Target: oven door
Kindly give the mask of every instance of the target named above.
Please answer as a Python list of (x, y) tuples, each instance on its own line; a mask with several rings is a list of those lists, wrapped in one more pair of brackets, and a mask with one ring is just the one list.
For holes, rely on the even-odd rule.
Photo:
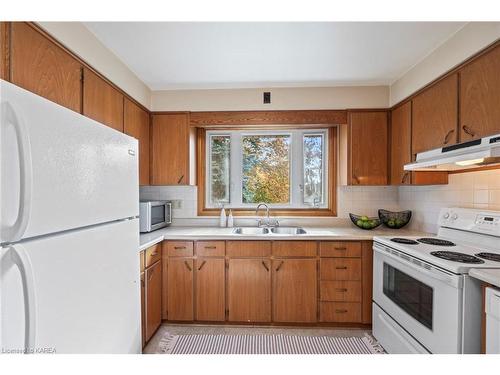
[(461, 353), (462, 297), (462, 276), (452, 274), (404, 254), (375, 243), (374, 248), (374, 287), (373, 294), (374, 302), (379, 306), (407, 332), (431, 353)]

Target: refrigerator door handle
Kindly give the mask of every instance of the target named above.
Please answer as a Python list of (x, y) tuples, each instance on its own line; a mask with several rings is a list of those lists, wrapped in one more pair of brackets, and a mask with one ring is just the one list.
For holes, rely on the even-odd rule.
[(12, 226), (2, 228), (2, 237), (6, 239), (6, 242), (15, 242), (21, 239), (27, 227), (30, 216), (32, 189), (32, 165), (31, 146), (28, 133), (22, 121), (20, 121), (12, 105), (5, 101), (1, 103), (2, 122), (2, 126), (12, 125), (15, 131), (17, 140), (19, 154), (20, 182), (19, 208), (17, 218), (15, 222)]
[(9, 247), (9, 251), (13, 262), (18, 268), (21, 275), (24, 301), (25, 319), (25, 348), (27, 353), (35, 349), (36, 327), (36, 296), (34, 288), (34, 278), (31, 263), (25, 251), (21, 245), (14, 245)]

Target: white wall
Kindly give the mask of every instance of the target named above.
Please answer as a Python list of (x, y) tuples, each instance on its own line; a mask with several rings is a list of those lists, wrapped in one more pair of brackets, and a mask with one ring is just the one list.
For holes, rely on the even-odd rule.
[(472, 22), (467, 24), (448, 40), (412, 68), (390, 86), (390, 106), (396, 104), (448, 71), (479, 51), (497, 40), (500, 36), (500, 22)]
[[(328, 87), (306, 88), (277, 88), (243, 89), (186, 90), (153, 91), (152, 96), (152, 111), (220, 111), (243, 110), (308, 110), (331, 109), (362, 108), (386, 108), (389, 104), (389, 88), (384, 86), (355, 86), (353, 87)], [(263, 91), (271, 91), (272, 104), (263, 104)]]
[(80, 22), (37, 22), (41, 27), (87, 63), (144, 106), (150, 109), (151, 97), (151, 91), (121, 60), (108, 49)]

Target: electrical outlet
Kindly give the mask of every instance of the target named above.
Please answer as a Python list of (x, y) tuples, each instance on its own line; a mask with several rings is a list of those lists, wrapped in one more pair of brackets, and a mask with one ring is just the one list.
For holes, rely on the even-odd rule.
[(182, 202), (184, 201), (180, 200), (171, 200), (172, 209), (181, 209), (182, 207)]
[(271, 102), (271, 93), (269, 92), (264, 92), (263, 95), (263, 103), (266, 104), (270, 104)]

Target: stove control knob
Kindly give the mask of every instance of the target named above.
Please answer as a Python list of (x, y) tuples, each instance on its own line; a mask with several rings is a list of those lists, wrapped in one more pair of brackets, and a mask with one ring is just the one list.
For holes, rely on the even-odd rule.
[(458, 215), (457, 214), (453, 214), (451, 218), (453, 220), (454, 220), (458, 219)]
[(446, 221), (450, 216), (450, 215), (447, 211), (443, 216), (443, 217)]

